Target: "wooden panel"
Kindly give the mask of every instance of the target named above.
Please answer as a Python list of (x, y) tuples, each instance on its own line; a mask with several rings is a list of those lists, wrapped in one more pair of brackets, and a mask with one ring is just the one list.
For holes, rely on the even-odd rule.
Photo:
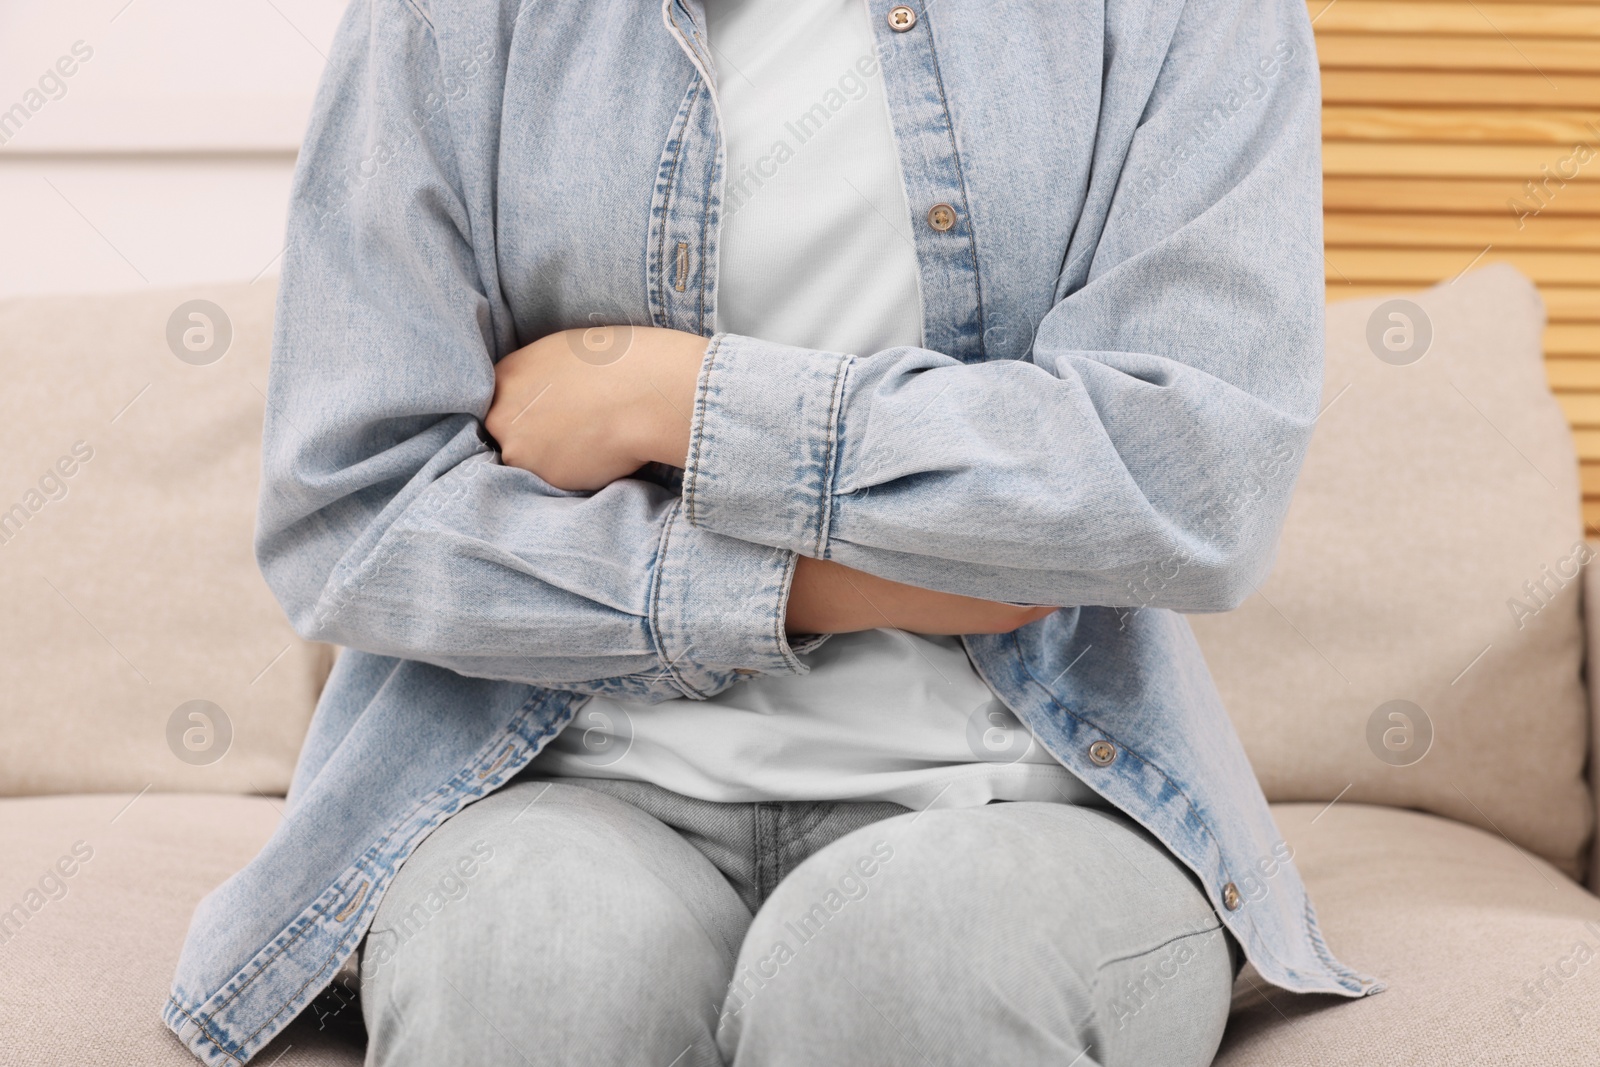
[(1451, 35), (1577, 37), (1600, 38), (1600, 12), (1585, 3), (1509, 3), (1407, 2), (1400, 0), (1308, 0), (1308, 10), (1318, 33), (1331, 32), (1437, 33)]
[[(1324, 205), (1328, 211), (1391, 212), (1413, 213), (1424, 212), (1506, 214), (1508, 201), (1514, 197), (1527, 197), (1524, 183), (1499, 179), (1460, 179), (1447, 175), (1427, 178), (1393, 177), (1327, 176), (1324, 183)], [(1541, 217), (1581, 215), (1600, 215), (1600, 182), (1574, 181), (1563, 187), (1554, 182)]]
[(1502, 261), (1511, 263), (1539, 284), (1600, 286), (1600, 256), (1586, 253), (1502, 250), (1492, 249), (1479, 258), (1464, 250), (1337, 248), (1327, 252), (1329, 282), (1388, 283), (1417, 286), (1453, 279), (1466, 269)]
[(1540, 216), (1519, 220), (1507, 209), (1500, 215), (1423, 215), (1332, 213), (1325, 215), (1325, 242), (1329, 247), (1344, 246), (1464, 248), (1477, 252), (1490, 244), (1499, 249), (1539, 249), (1600, 251), (1600, 218), (1565, 219)]
[[(1586, 288), (1551, 286), (1541, 286), (1539, 290), (1551, 322), (1600, 322), (1600, 288)], [(1326, 297), (1329, 302), (1357, 299), (1390, 294), (1407, 289), (1426, 288), (1420, 285), (1400, 286), (1393, 284), (1349, 284), (1335, 278), (1326, 288)]]
[(1547, 327), (1544, 338), (1544, 351), (1547, 356), (1587, 356), (1600, 360), (1600, 324), (1568, 324), (1552, 324)]
[(1600, 463), (1581, 463), (1580, 468), (1580, 478), (1583, 491), (1585, 496), (1592, 496), (1600, 497)]
[(1557, 399), (1572, 426), (1586, 430), (1600, 429), (1600, 394), (1558, 394)]
[(1319, 32), (1316, 39), (1319, 61), (1324, 71), (1343, 69), (1438, 70), (1451, 71), (1502, 71), (1539, 74), (1559, 83), (1565, 74), (1592, 74), (1600, 70), (1600, 39), (1512, 38), (1500, 36), (1384, 36)]
[(1568, 186), (1600, 180), (1600, 150), (1591, 150), (1575, 156), (1573, 149), (1547, 145), (1428, 144), (1327, 141), (1323, 147), (1324, 175), (1501, 178), (1512, 183), (1506, 195), (1514, 195), (1528, 181), (1542, 181), (1552, 173), (1551, 189), (1559, 189), (1561, 180), (1570, 178)]
[(1550, 322), (1578, 321), (1600, 322), (1600, 289), (1590, 288), (1572, 288), (1549, 285), (1540, 287), (1540, 294), (1545, 303)]
[(1491, 262), (1509, 262), (1538, 283), (1550, 319), (1543, 338), (1548, 379), (1571, 427), (1580, 457), (1586, 529), (1600, 534), (1600, 180), (1600, 0), (1309, 0), (1323, 78), (1324, 191), (1327, 298), (1333, 301), (1424, 289)]
[[(1579, 459), (1584, 462), (1600, 462), (1600, 430), (1582, 429), (1574, 429), (1573, 436)], [(1600, 506), (1600, 501), (1594, 501), (1595, 506)], [(1586, 514), (1590, 503), (1586, 501)]]
[(1474, 72), (1326, 70), (1322, 78), (1324, 103), (1361, 104), (1509, 107), (1578, 108), (1600, 106), (1600, 75), (1561, 74), (1556, 83), (1535, 72), (1478, 73)]
[(1600, 390), (1600, 360), (1558, 359), (1547, 359), (1545, 365), (1552, 389), (1573, 390)]
[(1584, 110), (1526, 109), (1492, 111), (1468, 108), (1413, 108), (1336, 105), (1325, 107), (1322, 117), (1323, 136), (1330, 140), (1523, 144), (1553, 144), (1568, 149), (1578, 143), (1595, 143), (1600, 137), (1596, 113)]

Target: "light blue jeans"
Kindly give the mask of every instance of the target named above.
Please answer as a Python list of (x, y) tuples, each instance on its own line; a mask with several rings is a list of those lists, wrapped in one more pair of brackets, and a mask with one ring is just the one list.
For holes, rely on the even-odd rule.
[(1155, 839), (1118, 812), (1070, 805), (1027, 802), (914, 812), (892, 803), (711, 804), (638, 782), (530, 779), (513, 784), (460, 813), (427, 839), (399, 872), (362, 948), (360, 983), (370, 1065), (626, 1067), (945, 1064), (1205, 1067), (1224, 1033), (1237, 951), (1194, 879)]

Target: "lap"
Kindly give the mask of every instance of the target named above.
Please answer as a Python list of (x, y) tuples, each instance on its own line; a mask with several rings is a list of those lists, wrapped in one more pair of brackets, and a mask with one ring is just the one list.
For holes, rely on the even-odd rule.
[(591, 1062), (661, 1064), (698, 1044), (700, 1052), (681, 1058), (680, 1067), (718, 1062), (711, 1036), (729, 973), (751, 916), (738, 896), (706, 858), (655, 818), (602, 793), (563, 783), (515, 784), (467, 808), (440, 827), (408, 859), (385, 896), (363, 947), (360, 968), (363, 1012), (369, 1031), (368, 1063), (390, 1065), (450, 1062), (533, 1064)]
[(899, 816), (856, 831), (816, 853), (786, 879), (757, 915), (747, 935), (718, 1031), (724, 1058), (738, 1064), (917, 1062), (935, 1064), (976, 1062), (1205, 1065), (1210, 1062), (1225, 1026), (1233, 976), (1228, 940), (1196, 881), (1151, 835), (1118, 813), (1060, 804), (1010, 803)]
[(1028, 1063), (1205, 1065), (1211, 1061), (1226, 1019), (1232, 975), (1226, 936), (1195, 880), (1151, 836), (1118, 813), (1060, 804), (1011, 803), (903, 814), (871, 823), (822, 846), (780, 882), (754, 918), (726, 877), (682, 832), (615, 796), (566, 783), (517, 783), (459, 813), (431, 835), (402, 868), (380, 906), (361, 958), (362, 1003), (369, 1030), (368, 1063), (585, 1063), (768, 1067), (791, 1063)]

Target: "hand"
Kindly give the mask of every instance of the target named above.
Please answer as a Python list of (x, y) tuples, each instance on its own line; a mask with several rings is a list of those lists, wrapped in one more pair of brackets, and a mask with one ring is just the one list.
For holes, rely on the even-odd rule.
[(545, 337), (504, 357), (496, 367), (496, 388), (484, 425), (500, 447), (503, 463), (533, 472), (555, 487), (568, 490), (596, 490), (652, 461), (683, 467), (687, 460), (692, 410), (707, 339), (694, 334), (661, 328), (624, 326), (566, 330)]
[(852, 632), (888, 626), (916, 633), (949, 635), (1007, 633), (1052, 614), (1057, 608), (1045, 606), (1019, 606), (924, 589), (877, 577), (833, 562), (800, 556), (792, 581), (786, 617), (786, 630), (790, 635)]

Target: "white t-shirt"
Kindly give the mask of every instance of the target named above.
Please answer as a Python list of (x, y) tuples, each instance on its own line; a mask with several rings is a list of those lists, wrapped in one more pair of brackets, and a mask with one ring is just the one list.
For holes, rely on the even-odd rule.
[[(704, 0), (727, 154), (717, 299), (718, 329), (805, 347), (866, 354), (922, 341), (919, 281), (909, 213), (864, 0)], [(834, 636), (806, 656), (810, 674), (751, 677), (707, 701), (676, 700), (654, 705), (595, 697), (533, 764), (540, 774), (646, 780), (688, 796), (722, 802), (789, 800), (889, 800), (914, 808), (978, 805), (996, 799), (1096, 803), (1097, 795), (1050, 756), (979, 678), (958, 638), (875, 630)]]

